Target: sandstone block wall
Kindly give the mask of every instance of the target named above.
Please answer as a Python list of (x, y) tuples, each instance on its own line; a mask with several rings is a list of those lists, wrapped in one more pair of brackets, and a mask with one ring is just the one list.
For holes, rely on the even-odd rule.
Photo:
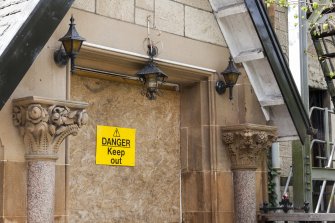
[(193, 39), (215, 44), (222, 46), (226, 46), (224, 39), (212, 12), (212, 10), (208, 0), (179, 0), (175, 1), (169, 0), (99, 0), (95, 1), (89, 0), (76, 0), (72, 7), (100, 15), (135, 24), (142, 26), (147, 26), (146, 18), (151, 15), (151, 20), (156, 28), (162, 31)]

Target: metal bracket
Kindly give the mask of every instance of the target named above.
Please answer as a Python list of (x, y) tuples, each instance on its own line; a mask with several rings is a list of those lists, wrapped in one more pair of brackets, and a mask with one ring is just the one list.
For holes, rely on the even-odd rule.
[(216, 92), (221, 95), (221, 94), (225, 93), (225, 92), (227, 88), (226, 84), (222, 81), (220, 80), (219, 79), (216, 83)]
[(66, 53), (65, 51), (61, 46), (61, 48), (55, 51), (54, 54), (54, 60), (57, 65), (61, 67), (64, 67), (67, 63), (69, 58)]

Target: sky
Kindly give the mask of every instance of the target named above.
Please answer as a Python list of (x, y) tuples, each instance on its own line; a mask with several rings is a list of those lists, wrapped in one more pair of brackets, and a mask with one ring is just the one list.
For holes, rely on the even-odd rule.
[(288, 22), (289, 54), (289, 63), (290, 69), (300, 94), (301, 94), (301, 87), (300, 66), (300, 59), (299, 40), (299, 19), (293, 17), (299, 13), (299, 8), (297, 7), (294, 8), (290, 6), (288, 10)]

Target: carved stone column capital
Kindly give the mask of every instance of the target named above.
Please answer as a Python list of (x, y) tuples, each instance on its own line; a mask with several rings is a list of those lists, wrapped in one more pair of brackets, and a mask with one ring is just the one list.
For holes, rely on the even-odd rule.
[(85, 109), (88, 105), (87, 103), (70, 101), (56, 100), (32, 96), (30, 97), (22, 98), (13, 100), (13, 119), (14, 125), (18, 127), (23, 138), (26, 149), (26, 159), (57, 159), (57, 153), (60, 145), (67, 136), (77, 134), (80, 127), (86, 124), (88, 120), (88, 116)]
[(228, 149), (232, 165), (232, 169), (257, 169), (257, 163), (262, 154), (266, 151), (277, 138), (276, 127), (251, 124), (241, 124), (232, 126), (222, 127), (222, 139), (223, 143), (226, 147)]

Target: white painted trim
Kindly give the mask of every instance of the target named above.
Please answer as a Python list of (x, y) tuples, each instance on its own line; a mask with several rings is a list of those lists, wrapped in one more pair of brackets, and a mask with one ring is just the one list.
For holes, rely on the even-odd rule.
[(275, 106), (279, 105), (283, 105), (285, 104), (283, 99), (281, 98), (277, 98), (279, 99), (269, 99), (261, 100), (259, 101), (262, 107)]
[[(128, 51), (109, 47), (96, 44), (87, 42), (85, 42), (84, 41), (83, 46), (94, 48), (101, 50), (109, 51), (110, 52), (117, 53), (141, 59), (146, 59), (150, 58), (146, 55), (142, 54), (140, 54)], [(211, 73), (215, 73), (218, 71), (208, 68), (206, 68), (188, 64), (178, 62), (164, 59), (159, 58), (155, 58), (156, 63), (157, 62), (161, 62), (172, 66), (177, 66), (184, 67), (189, 69), (193, 69), (205, 72)]]
[(220, 18), (226, 17), (229, 16), (243, 13), (247, 12), (247, 9), (244, 3), (240, 4), (236, 4), (228, 6), (229, 7), (220, 8), (217, 13), (217, 17)]
[(236, 63), (240, 63), (254, 60), (263, 59), (265, 57), (262, 49), (255, 49), (251, 50), (245, 51), (239, 53), (235, 58), (234, 56), (234, 62)]
[(266, 121), (270, 121), (271, 120), (270, 111), (269, 112), (270, 108), (269, 107), (265, 107), (261, 106), (261, 108), (263, 112), (264, 116), (266, 120)]

